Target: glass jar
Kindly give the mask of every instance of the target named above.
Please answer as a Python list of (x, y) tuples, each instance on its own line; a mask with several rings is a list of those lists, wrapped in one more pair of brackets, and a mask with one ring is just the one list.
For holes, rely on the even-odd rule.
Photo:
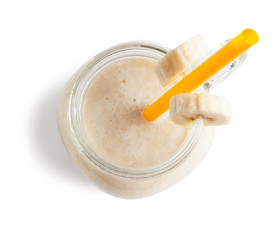
[(131, 42), (118, 45), (102, 52), (83, 65), (74, 75), (65, 87), (59, 104), (57, 117), (60, 134), (64, 144), (68, 152), (82, 171), (100, 187), (104, 191), (115, 196), (126, 198), (136, 198), (145, 197), (161, 191), (173, 185), (187, 175), (205, 156), (209, 150), (213, 140), (215, 128), (204, 126), (202, 120), (195, 121), (189, 131), (182, 145), (172, 157), (163, 163), (147, 168), (124, 168), (111, 163), (97, 154), (87, 141), (82, 122), (82, 105), (85, 93), (88, 88), (97, 75), (102, 71), (113, 64), (123, 60), (141, 58), (157, 62), (170, 50), (155, 43), (142, 41), (138, 42)]

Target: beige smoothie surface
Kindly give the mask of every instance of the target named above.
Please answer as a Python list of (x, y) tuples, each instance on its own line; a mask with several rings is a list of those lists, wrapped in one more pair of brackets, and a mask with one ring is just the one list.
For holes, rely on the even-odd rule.
[(159, 97), (163, 92), (163, 88), (155, 74), (154, 69), (156, 63), (149, 60), (141, 59), (135, 60), (128, 60), (112, 65), (98, 75), (89, 87), (84, 98), (82, 113), (82, 119), (85, 132), (89, 142), (94, 150), (105, 159), (116, 165), (131, 168), (138, 168), (149, 167), (164, 162), (176, 152), (183, 142), (186, 136), (186, 127), (175, 124), (169, 120), (168, 113), (153, 122), (149, 122), (144, 119), (141, 111)]

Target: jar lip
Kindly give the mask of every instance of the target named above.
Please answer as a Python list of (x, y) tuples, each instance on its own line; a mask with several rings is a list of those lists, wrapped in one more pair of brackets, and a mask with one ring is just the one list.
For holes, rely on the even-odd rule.
[[(203, 123), (201, 119), (195, 121), (189, 131), (183, 143), (172, 157), (162, 163), (146, 168), (128, 168), (119, 166), (112, 163), (99, 156), (89, 144), (86, 138), (81, 119), (81, 112), (83, 99), (85, 91), (90, 84), (95, 75), (97, 74), (110, 64), (112, 64), (118, 59), (129, 56), (136, 53), (136, 56), (148, 57), (158, 61), (162, 57), (169, 51), (169, 49), (156, 43), (148, 41), (132, 41), (117, 45), (101, 52), (94, 57), (82, 66), (74, 76), (72, 81), (76, 82), (71, 90), (69, 102), (69, 122), (72, 136), (77, 147), (80, 153), (84, 155), (88, 161), (96, 165), (103, 170), (117, 176), (132, 178), (148, 178), (163, 174), (175, 168), (183, 162), (190, 153), (200, 138), (203, 128)], [(91, 82), (87, 80), (91, 78)]]

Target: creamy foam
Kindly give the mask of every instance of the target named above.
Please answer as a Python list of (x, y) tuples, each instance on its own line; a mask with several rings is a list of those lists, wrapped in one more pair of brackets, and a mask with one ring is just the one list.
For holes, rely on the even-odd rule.
[(149, 60), (141, 59), (135, 60), (128, 60), (112, 65), (100, 73), (94, 80), (86, 92), (84, 99), (82, 113), (82, 119), (86, 135), (94, 150), (108, 161), (122, 167), (139, 168), (152, 166), (165, 161), (174, 154), (183, 142), (186, 136), (186, 127), (177, 125), (170, 121), (167, 113), (154, 122), (149, 122), (144, 119), (141, 111), (159, 97), (163, 92), (163, 88), (160, 83), (154, 72), (155, 63)]

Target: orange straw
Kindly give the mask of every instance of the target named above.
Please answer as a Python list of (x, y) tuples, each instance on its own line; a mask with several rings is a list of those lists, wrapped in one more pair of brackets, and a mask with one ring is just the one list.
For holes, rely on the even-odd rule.
[(153, 121), (169, 109), (169, 102), (172, 97), (180, 93), (189, 93), (196, 89), (207, 80), (224, 67), (247, 50), (249, 48), (253, 45), (258, 42), (259, 38), (257, 33), (251, 29), (246, 29), (217, 52), (208, 59), (187, 75), (179, 82), (170, 89), (163, 95), (157, 100), (149, 106), (144, 110), (143, 115), (148, 121)]

